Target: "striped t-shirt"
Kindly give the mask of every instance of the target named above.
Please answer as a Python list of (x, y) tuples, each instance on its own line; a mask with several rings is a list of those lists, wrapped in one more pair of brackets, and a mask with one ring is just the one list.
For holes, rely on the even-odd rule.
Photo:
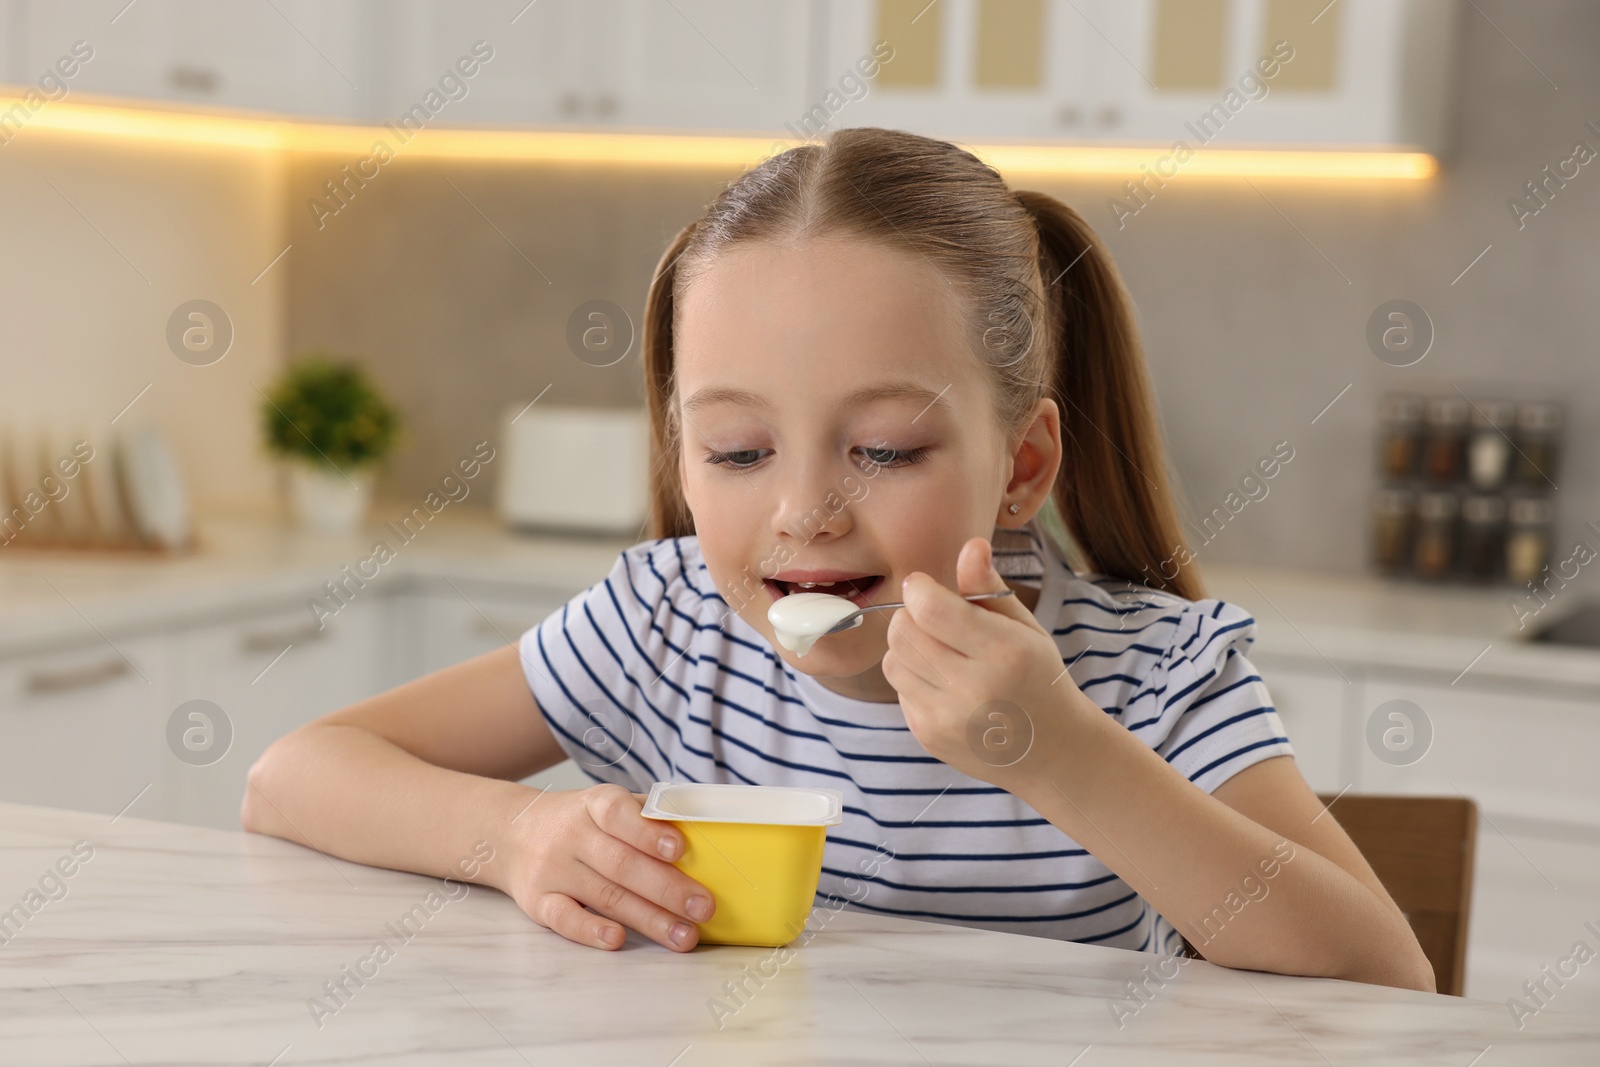
[[(641, 543), (622, 552), (608, 576), (520, 637), (521, 661), (537, 704), (563, 748), (590, 777), (644, 793), (655, 780), (832, 787), (844, 795), (844, 822), (829, 829), (818, 893), (875, 913), (1169, 953), (1180, 948), (1177, 932), (1107, 867), (1014, 795), (929, 757), (908, 729), (898, 704), (843, 697), (785, 664), (763, 636), (732, 611), (717, 591), (693, 535)], [(1211, 599), (1191, 601), (1121, 580), (1076, 573), (1035, 522), (1022, 530), (996, 529), (992, 539), (996, 567), (1007, 579), (1040, 589), (1034, 615), (1055, 640), (1072, 679), (1086, 695), (1207, 793), (1260, 759), (1294, 754), (1265, 686), (1245, 654), (1254, 637), (1254, 620), (1238, 606)]]

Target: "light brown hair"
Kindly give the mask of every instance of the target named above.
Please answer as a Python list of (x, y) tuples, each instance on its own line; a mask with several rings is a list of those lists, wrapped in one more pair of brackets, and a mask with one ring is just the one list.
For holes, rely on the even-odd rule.
[(1077, 211), (1047, 194), (1010, 190), (997, 172), (956, 145), (900, 131), (854, 127), (833, 133), (822, 143), (797, 146), (766, 160), (731, 183), (697, 220), (680, 231), (660, 260), (647, 297), (642, 343), (651, 433), (650, 527), (655, 538), (691, 535), (695, 528), (677, 476), (682, 439), (678, 416), (673, 344), (676, 309), (689, 283), (718, 253), (742, 242), (847, 235), (918, 253), (934, 266), (965, 302), (971, 348), (990, 370), (1000, 427), (1017, 443), (1039, 398), (1052, 397), (1061, 411), (1064, 454), (1052, 493), (1055, 511), (1073, 544), (1061, 546), (1089, 570), (1199, 599), (1201, 582), (1184, 544), (1171, 491), (1145, 360), (1128, 296), (1108, 252)]

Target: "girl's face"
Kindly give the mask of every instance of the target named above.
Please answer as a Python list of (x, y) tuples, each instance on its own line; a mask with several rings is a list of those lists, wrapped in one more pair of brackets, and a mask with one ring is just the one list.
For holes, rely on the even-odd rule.
[[(857, 628), (822, 639), (802, 658), (777, 644), (766, 615), (770, 604), (803, 577), (859, 579), (816, 590), (848, 596), (859, 604), (901, 601), (901, 580), (921, 570), (954, 590), (958, 551), (970, 537), (991, 537), (1013, 469), (984, 370), (968, 346), (961, 299), (922, 257), (843, 237), (782, 244), (746, 243), (720, 256), (689, 286), (680, 307), (674, 342), (683, 443), (680, 477), (710, 575), (729, 607), (766, 638), (789, 665), (848, 697), (891, 702), (899, 698), (880, 672), (891, 611), (871, 612)], [(1026, 503), (1014, 526), (1032, 514)]]

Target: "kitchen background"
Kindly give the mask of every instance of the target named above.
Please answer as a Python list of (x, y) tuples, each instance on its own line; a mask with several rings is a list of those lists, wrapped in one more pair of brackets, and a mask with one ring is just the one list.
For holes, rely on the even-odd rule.
[[(306, 204), (352, 157), (162, 146), (113, 149), (93, 140), (19, 136), (7, 147), (0, 185), (12, 209), (0, 279), (9, 309), (7, 387), (0, 401), (11, 417), (100, 425), (152, 381), (138, 413), (172, 432), (199, 509), (269, 514), (280, 506), (272, 467), (251, 433), (260, 384), (287, 353), (320, 346), (362, 355), (410, 418), (414, 433), (383, 476), (379, 491), (411, 496), (439, 478), (437, 450), (460, 450), (498, 422), (507, 397), (551, 391), (541, 403), (623, 406), (643, 403), (637, 354), (603, 369), (570, 357), (564, 338), (568, 316), (586, 299), (610, 299), (637, 319), (661, 247), (739, 168), (397, 159), (319, 230)], [(1600, 146), (1586, 122), (1599, 119), (1600, 67), (1587, 60), (1600, 31), (1600, 9), (1575, 2), (1463, 6), (1454, 37), (1429, 46), (1455, 52), (1444, 167), (1427, 182), (1265, 182), (1178, 175), (1119, 230), (1107, 202), (1130, 176), (1026, 177), (1026, 184), (1063, 197), (1101, 228), (1137, 301), (1180, 486), (1195, 512), (1209, 511), (1274, 441), (1290, 440), (1297, 455), (1264, 504), (1205, 547), (1205, 558), (1362, 571), (1379, 395), (1390, 389), (1561, 397), (1568, 405), (1557, 544), (1568, 544), (1600, 510), (1600, 421), (1594, 417), (1600, 361), (1593, 357), (1600, 261), (1591, 253), (1600, 202), (1586, 168), (1521, 228), (1506, 203), (1581, 140)], [(174, 306), (203, 295), (225, 308), (236, 326), (235, 351), (204, 373), (168, 357), (163, 324)], [(1416, 367), (1393, 368), (1371, 357), (1363, 335), (1372, 310), (1396, 297), (1420, 304), (1438, 331), (1432, 352)], [(522, 61), (518, 23), (492, 35), (505, 61)], [(15, 36), (6, 51), (12, 68), (56, 58), (27, 55)], [(463, 52), (480, 26), (467, 25), (442, 47)], [(721, 61), (696, 37), (672, 43), (705, 51), (694, 63)], [(1310, 421), (1349, 383), (1353, 387), (1313, 426)], [(256, 275), (288, 244), (292, 251), (258, 281)], [(478, 80), (501, 75), (491, 60)], [(483, 4), (482, 31), (496, 25)]]
[[(1552, 557), (1563, 560), (1579, 538), (1600, 548), (1599, 300), (1600, 191), (1576, 143), (1600, 148), (1600, 9), (1581, 0), (1337, 0), (876, 4), (599, 3), (165, 3), (0, 4), (0, 83), (57, 97), (0, 125), (0, 196), (8, 206), (0, 272), (4, 326), (0, 426), (13, 442), (108, 443), (154, 426), (169, 440), (198, 534), (193, 551), (162, 556), (8, 545), (0, 553), (0, 697), (16, 715), (3, 799), (116, 812), (146, 784), (130, 814), (232, 826), (252, 754), (300, 721), (514, 636), (601, 575), (634, 530), (582, 537), (508, 534), (495, 512), (494, 469), (376, 595), (358, 597), (324, 634), (307, 631), (306, 599), (371, 547), (371, 535), (305, 532), (290, 517), (285, 470), (261, 445), (262, 397), (292, 358), (318, 348), (358, 357), (406, 422), (401, 445), (380, 471), (372, 523), (405, 514), (483, 439), (505, 444), (506, 413), (537, 399), (530, 424), (566, 408), (639, 409), (643, 397), (638, 348), (607, 367), (574, 355), (567, 328), (582, 304), (609, 300), (637, 322), (661, 248), (743, 165), (721, 148), (680, 155), (665, 142), (632, 144), (621, 163), (559, 141), (561, 132), (734, 132), (776, 142), (886, 33), (898, 53), (833, 122), (900, 125), (977, 144), (1025, 141), (1138, 149), (1098, 171), (1064, 155), (1010, 178), (1076, 205), (1109, 243), (1138, 306), (1178, 485), (1196, 522), (1283, 440), (1295, 457), (1198, 555), (1208, 581), (1261, 619), (1260, 660), (1315, 788), (1472, 795), (1482, 808), (1467, 993), (1504, 999), (1570, 947), (1600, 890), (1600, 797), (1592, 788), (1600, 655), (1518, 643), (1513, 587), (1441, 588), (1375, 578), (1369, 561), (1381, 398), (1392, 391), (1563, 403)], [(1197, 117), (1270, 48), (1267, 26), (1293, 26), (1302, 64), (1131, 215), (1110, 207)], [(1254, 142), (1277, 151), (1426, 148), (1438, 172), (1420, 179), (1201, 174), (1200, 162)], [(339, 202), (327, 190), (369, 154), (370, 136), (312, 136), (320, 127), (391, 122), (481, 39), (495, 51), (429, 129)], [(959, 83), (975, 19), (1046, 27), (1037, 86), (1000, 105)], [(205, 698), (231, 715), (232, 749), (203, 773), (171, 759), (162, 732), (180, 702)], [(1377, 357), (1366, 336), (1374, 312), (1392, 299), (1420, 305), (1436, 333), (1425, 359), (1401, 368)], [(167, 329), (176, 308), (213, 301), (233, 330), (225, 357), (202, 367), (175, 357)], [(1369, 716), (1396, 699), (1426, 710), (1431, 739), (1409, 763), (1370, 745)], [(555, 130), (536, 149), (426, 151), (451, 125)], [(1315, 79), (1317, 63), (1352, 114), (1306, 112), (1301, 128), (1290, 75)], [(1151, 76), (1189, 84), (1176, 109), (1139, 108)], [(1600, 979), (1588, 974), (1558, 998), (1561, 1009), (1600, 1011)], [(100, 730), (140, 756), (111, 770), (87, 739)], [(1556, 599), (1563, 612), (1596, 594), (1587, 568)], [(167, 115), (228, 117), (209, 133), (159, 125)], [(79, 40), (94, 50), (73, 76), (48, 80)], [(997, 78), (1034, 61), (1000, 51)]]

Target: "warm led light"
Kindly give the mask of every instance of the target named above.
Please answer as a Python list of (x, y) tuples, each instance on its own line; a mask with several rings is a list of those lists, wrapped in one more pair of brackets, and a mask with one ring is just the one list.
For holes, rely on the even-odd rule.
[(87, 105), (67, 102), (47, 102), (37, 111), (30, 114), (20, 98), (0, 97), (0, 115), (19, 112), (27, 118), (5, 123), (2, 130), (9, 140), (43, 130), (155, 142), (184, 143), (232, 148), (277, 149), (283, 147), (283, 128), (290, 124), (275, 120), (147, 109)]
[[(366, 158), (377, 141), (384, 141), (396, 158), (531, 161), (660, 166), (749, 167), (791, 142), (764, 136), (552, 130), (485, 130), (436, 127), (402, 132), (386, 126), (344, 125), (242, 114), (192, 112), (54, 101), (0, 131), (9, 138), (45, 131), (181, 145), (315, 153)], [(1236, 149), (1203, 147), (1175, 169), (1178, 174), (1198, 176), (1367, 180), (1426, 180), (1438, 171), (1435, 157), (1423, 152), (1391, 150)], [(1058, 175), (1102, 175), (1135, 179), (1154, 169), (1166, 151), (1159, 147), (1009, 144), (966, 146), (1001, 172)], [(0, 98), (0, 114), (22, 103), (16, 98)]]
[(1187, 176), (1340, 179), (1426, 179), (1437, 173), (1435, 157), (1423, 152), (1392, 150), (1237, 149), (1200, 147), (1183, 163), (1168, 162), (1171, 173), (1157, 171), (1156, 162), (1172, 158), (1169, 149), (1146, 147), (1045, 146), (1003, 145), (995, 146), (969, 146), (970, 150), (1002, 172), (1039, 172), (1055, 174), (1097, 174), (1136, 178), (1148, 172), (1169, 179), (1176, 174)]

